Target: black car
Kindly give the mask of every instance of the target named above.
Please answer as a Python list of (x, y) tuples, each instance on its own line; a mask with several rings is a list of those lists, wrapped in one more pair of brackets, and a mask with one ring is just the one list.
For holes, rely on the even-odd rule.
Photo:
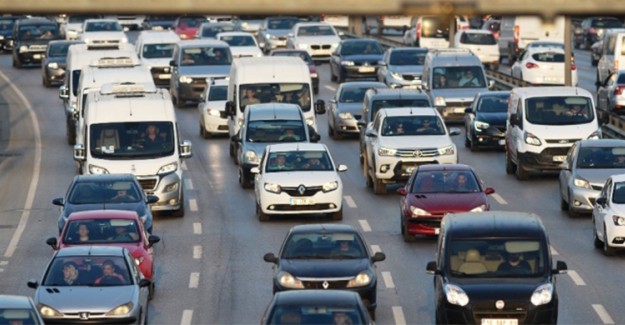
[(14, 24), (17, 20), (27, 18), (24, 16), (0, 16), (0, 50), (4, 51), (8, 51), (12, 50), (13, 46), (13, 32)]
[(144, 20), (142, 24), (142, 29), (147, 30), (168, 30), (172, 29), (175, 22), (178, 16), (170, 15), (148, 15)]
[(143, 189), (133, 174), (105, 174), (103, 175), (81, 175), (75, 176), (67, 191), (65, 198), (57, 198), (53, 199), (52, 204), (62, 207), (58, 223), (59, 234), (61, 232), (70, 214), (77, 211), (98, 210), (127, 210), (136, 211), (144, 223), (144, 228), (152, 234), (153, 218), (149, 204), (158, 202), (159, 198), (154, 195), (145, 195)]
[(29, 64), (39, 65), (45, 56), (49, 41), (59, 39), (59, 31), (56, 23), (47, 19), (39, 18), (31, 18), (29, 19), (22, 19), (15, 22), (13, 30), (14, 46), (12, 51), (13, 61), (13, 67), (20, 68), (24, 65)]
[(299, 291), (289, 291), (276, 293), (266, 310), (261, 320), (261, 324), (364, 324), (372, 324), (366, 308), (357, 293), (340, 290), (301, 290)]
[(350, 39), (342, 40), (330, 59), (331, 80), (334, 81), (344, 82), (346, 78), (377, 78), (377, 74), (378, 62), (383, 59), (384, 48), (377, 40), (360, 38), (358, 39)]
[(578, 50), (583, 44), (585, 49), (589, 49), (595, 42), (599, 41), (604, 31), (610, 28), (623, 28), (623, 23), (615, 17), (589, 17), (582, 21), (580, 28), (577, 28), (574, 34), (574, 45)]
[(491, 92), (483, 92), (476, 95), (471, 106), (466, 109), (464, 119), (466, 132), (465, 145), (473, 151), (477, 150), (481, 147), (488, 147), (503, 148), (505, 143), (505, 138), (509, 91), (495, 91)]
[(447, 214), (442, 221), (438, 245), (437, 260), (428, 263), (426, 271), (434, 276), (435, 323), (440, 324), (556, 324), (558, 316), (558, 295), (556, 289), (555, 275), (562, 273), (567, 269), (566, 263), (558, 260), (554, 269), (546, 230), (540, 218), (534, 214), (519, 212), (488, 211), (477, 213), (469, 213)]
[(264, 258), (266, 262), (276, 264), (273, 282), (273, 292), (302, 289), (341, 289), (357, 292), (373, 318), (375, 318), (377, 279), (374, 263), (385, 260), (385, 253), (377, 252), (371, 255), (360, 233), (353, 226), (336, 224), (312, 224), (296, 226), (289, 231), (282, 245), (279, 256), (269, 253), (265, 254)]
[(71, 45), (84, 43), (80, 41), (56, 40), (58, 41), (51, 41), (48, 46), (46, 53), (41, 65), (42, 75), (42, 82), (45, 87), (49, 87), (54, 84), (62, 84), (65, 76), (66, 62), (68, 50)]

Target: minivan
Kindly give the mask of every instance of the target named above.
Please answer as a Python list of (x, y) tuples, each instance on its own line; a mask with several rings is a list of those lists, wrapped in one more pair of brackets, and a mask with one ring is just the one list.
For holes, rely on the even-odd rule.
[(504, 16), (501, 20), (498, 42), (501, 56), (500, 60), (504, 57), (508, 57), (508, 64), (511, 65), (518, 59), (521, 52), (525, 49), (527, 44), (536, 41), (551, 41), (564, 43), (564, 28), (565, 20), (564, 16), (558, 16), (554, 18), (553, 23), (549, 24), (545, 23), (539, 16)]

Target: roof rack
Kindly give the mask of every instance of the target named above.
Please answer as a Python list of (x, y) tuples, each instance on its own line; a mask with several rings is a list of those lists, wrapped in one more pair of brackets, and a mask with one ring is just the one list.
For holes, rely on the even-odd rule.
[(111, 83), (103, 85), (100, 90), (100, 95), (113, 95), (116, 97), (138, 97), (142, 96), (146, 94), (152, 94), (157, 92), (158, 90), (154, 84), (146, 83), (140, 83), (127, 82), (123, 83)]
[(90, 65), (90, 67), (103, 68), (111, 68), (128, 67), (132, 67), (140, 65), (137, 59), (132, 59), (134, 58), (126, 56), (124, 57), (103, 57), (97, 60), (93, 61)]
[(438, 55), (450, 55), (465, 54), (469, 54), (473, 53), (468, 49), (464, 48), (445, 48), (441, 49), (430, 49), (429, 52)]

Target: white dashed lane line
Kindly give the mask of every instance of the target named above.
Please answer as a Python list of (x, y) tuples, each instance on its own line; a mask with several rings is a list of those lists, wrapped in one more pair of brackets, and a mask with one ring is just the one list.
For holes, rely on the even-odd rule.
[(333, 87), (329, 85), (325, 85), (324, 87), (329, 90), (331, 91), (335, 91), (337, 90)]
[(359, 223), (364, 232), (371, 232), (372, 230), (370, 226), (367, 221), (368, 220), (359, 220)]
[(603, 305), (599, 304), (593, 304), (592, 306), (595, 311), (603, 323), (604, 324), (615, 324), (613, 319), (612, 319)]
[(9, 261), (0, 261), (0, 266), (4, 266), (8, 265)]
[(199, 272), (193, 272), (190, 274), (189, 283), (189, 288), (193, 289), (198, 288), (199, 284), (200, 274)]
[(181, 320), (180, 325), (191, 325), (193, 314), (193, 310), (184, 310), (182, 316)]
[(568, 270), (567, 273), (574, 283), (579, 286), (585, 286), (586, 284), (585, 282), (577, 272), (573, 270)]
[(194, 187), (193, 183), (191, 179), (185, 179), (184, 182), (185, 185), (185, 189), (189, 190), (193, 190), (194, 188)]
[(552, 246), (550, 246), (551, 254), (555, 256), (560, 254), (559, 253), (553, 246)]
[(351, 196), (347, 195), (348, 196), (344, 196), (344, 200), (348, 207), (353, 208), (357, 208), (357, 206), (355, 202)]
[(198, 211), (198, 207), (197, 200), (195, 199), (190, 199), (188, 200), (189, 204), (189, 209), (194, 212)]
[(493, 193), (492, 195), (491, 193), (491, 197), (501, 205), (506, 205), (508, 204), (506, 200), (497, 193)]
[(379, 245), (371, 245), (371, 250), (373, 254), (378, 253), (376, 252), (381, 252), (381, 249)]
[(401, 306), (393, 306), (392, 309), (393, 316), (396, 325), (406, 325), (406, 321), (404, 316), (403, 309)]
[(0, 268), (0, 272), (4, 272), (4, 269), (2, 268)]
[(201, 235), (202, 233), (202, 224), (200, 223), (194, 223), (193, 226), (193, 233), (197, 235)]
[(386, 288), (391, 289), (395, 288), (395, 285), (390, 272), (386, 271), (382, 272), (381, 273), (382, 277), (384, 281)]
[(202, 246), (198, 245), (197, 245), (193, 247), (193, 258), (196, 259), (201, 259), (203, 251), (202, 250)]
[(183, 171), (187, 171), (188, 169), (186, 163), (187, 162), (183, 162), (182, 161), (181, 168)]

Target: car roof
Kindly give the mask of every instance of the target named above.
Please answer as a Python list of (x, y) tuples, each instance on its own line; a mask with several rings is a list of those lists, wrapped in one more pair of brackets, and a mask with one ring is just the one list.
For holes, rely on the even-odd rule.
[(230, 32), (222, 32), (217, 34), (218, 38), (220, 36), (241, 36), (254, 37), (254, 35), (248, 32), (237, 31), (234, 31)]
[(247, 106), (246, 110), (249, 110), (249, 120), (270, 120), (274, 119), (291, 120), (302, 120), (301, 110), (297, 104), (277, 103), (264, 103), (262, 104), (255, 104)]
[(358, 304), (359, 295), (355, 292), (344, 290), (293, 290), (289, 291), (277, 292), (275, 298), (276, 304), (281, 306), (288, 305), (308, 305), (316, 303), (327, 305), (344, 305), (349, 302), (353, 303), (354, 305)]
[(396, 108), (382, 108), (377, 112), (387, 117), (406, 116), (438, 116), (438, 112), (437, 112), (436, 108), (430, 107), (398, 107)]
[(57, 251), (55, 257), (78, 256), (84, 256), (88, 255), (97, 256), (123, 256), (124, 247), (114, 246), (100, 246), (84, 245), (79, 246), (65, 247)]
[(464, 164), (428, 164), (424, 165), (420, 165), (418, 168), (418, 171), (473, 171), (473, 168), (471, 166)]
[(390, 88), (373, 88), (367, 91), (366, 96), (370, 96), (372, 98), (396, 98), (400, 99), (409, 98), (424, 98), (429, 100), (429, 98), (426, 93), (425, 93), (420, 90), (409, 89), (395, 88), (396, 89)]
[(625, 147), (625, 140), (619, 139), (602, 139), (598, 140), (594, 139), (596, 140), (584, 140), (580, 141), (580, 146), (585, 147)]
[(324, 22), (299, 22), (293, 27), (300, 27), (319, 26), (327, 26), (332, 27), (332, 25), (328, 23)]
[(421, 52), (426, 53), (428, 52), (428, 50), (427, 48), (415, 47), (393, 47), (388, 49), (392, 52), (409, 51)]
[(609, 177), (615, 182), (625, 182), (625, 174), (616, 174)]
[(205, 38), (201, 39), (187, 40), (178, 42), (179, 48), (200, 47), (208, 46), (213, 47), (228, 47), (230, 46), (226, 43), (222, 41), (214, 39), (208, 38)]
[(181, 40), (179, 36), (174, 32), (170, 30), (145, 30), (141, 31), (138, 37), (144, 44), (148, 43), (153, 43), (170, 42), (175, 43)]
[(34, 307), (31, 303), (31, 298), (27, 296), (9, 295), (2, 294), (0, 297), (0, 310), (5, 309), (31, 309)]
[(340, 84), (339, 88), (342, 89), (367, 88), (387, 88), (389, 87), (385, 84), (381, 82), (375, 81), (351, 81), (349, 82), (345, 82)]
[(136, 211), (128, 210), (88, 210), (86, 211), (80, 211), (74, 212), (70, 214), (67, 220), (68, 223), (75, 220), (96, 219), (121, 219), (138, 220), (139, 217)]
[(443, 219), (443, 224), (447, 238), (456, 238), (463, 239), (492, 237), (512, 238), (545, 237), (545, 229), (540, 218), (536, 215), (532, 213), (504, 211), (487, 211), (477, 213), (472, 212), (447, 214)]
[(296, 143), (285, 143), (269, 145), (268, 148), (268, 152), (280, 152), (301, 151), (328, 151), (326, 145), (319, 143), (312, 143), (298, 142)]
[(289, 232), (292, 233), (298, 233), (319, 232), (323, 231), (330, 232), (348, 232), (359, 233), (353, 226), (345, 224), (305, 224), (303, 225), (298, 225), (291, 228)]
[(73, 178), (75, 182), (102, 182), (125, 181), (134, 181), (135, 177), (133, 174), (115, 173), (114, 174), (110, 174), (90, 175), (86, 174), (82, 175), (78, 175)]
[(522, 97), (548, 97), (571, 96), (581, 96), (592, 97), (591, 93), (587, 90), (583, 88), (578, 87), (562, 86), (547, 86), (545, 87), (521, 87), (513, 88), (511, 92), (517, 94)]

